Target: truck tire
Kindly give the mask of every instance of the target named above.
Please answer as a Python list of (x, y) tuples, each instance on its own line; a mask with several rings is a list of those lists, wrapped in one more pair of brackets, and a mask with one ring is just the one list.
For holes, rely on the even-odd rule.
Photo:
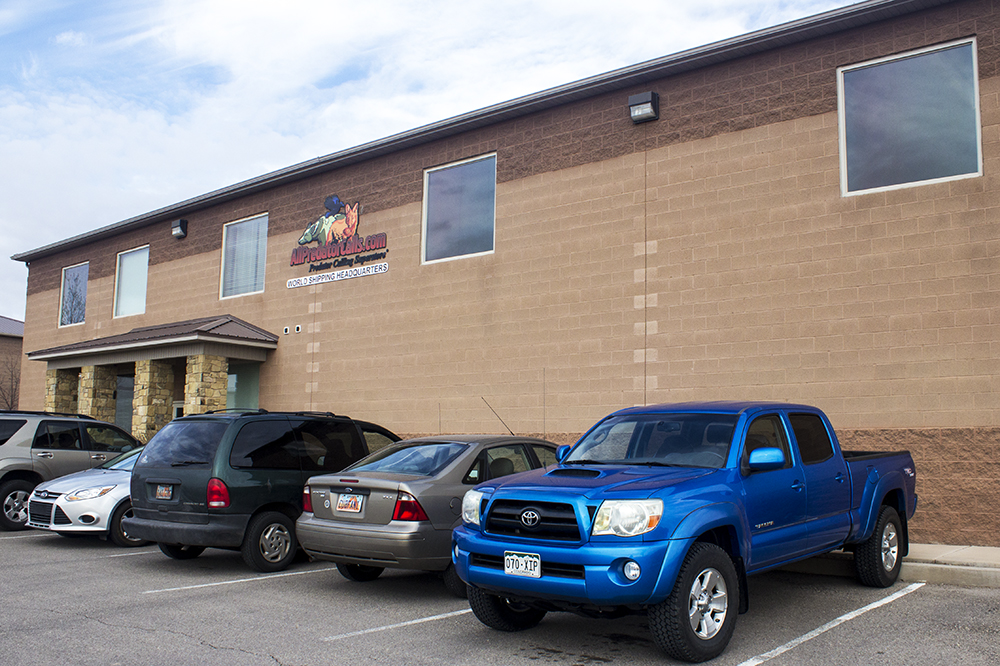
[(283, 513), (274, 511), (269, 511), (257, 515), (249, 522), (241, 549), (242, 558), (250, 568), (266, 573), (280, 571), (286, 569), (295, 557), (298, 547), (293, 520)]
[(671, 594), (666, 600), (647, 609), (650, 630), (657, 645), (672, 658), (688, 662), (702, 662), (720, 655), (727, 646), (735, 629), (739, 605), (739, 580), (732, 560), (726, 552), (714, 544), (699, 542), (692, 545), (680, 569)]
[(863, 585), (884, 588), (893, 585), (897, 580), (901, 566), (900, 540), (902, 532), (901, 521), (895, 509), (887, 505), (881, 507), (875, 529), (869, 538), (855, 547), (854, 560), (857, 577)]
[(512, 632), (528, 629), (537, 625), (546, 616), (546, 611), (490, 594), (472, 586), (468, 586), (468, 597), (471, 609), (479, 620), (487, 626), (501, 631)]
[(338, 563), (337, 568), (340, 574), (351, 581), (360, 582), (367, 582), (377, 579), (383, 572), (385, 568), (381, 567), (353, 564)]
[(161, 552), (172, 559), (181, 560), (186, 560), (198, 557), (206, 548), (199, 546), (191, 546), (176, 544), (157, 543)]
[(28, 499), (36, 485), (26, 480), (14, 479), (0, 485), (0, 528), (10, 531), (22, 530), (27, 528), (28, 509)]

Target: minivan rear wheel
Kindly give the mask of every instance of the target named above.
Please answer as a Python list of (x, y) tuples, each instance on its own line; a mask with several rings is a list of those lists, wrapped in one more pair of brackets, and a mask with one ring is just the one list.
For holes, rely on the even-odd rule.
[(174, 544), (158, 543), (158, 546), (162, 553), (173, 559), (180, 560), (186, 560), (198, 557), (205, 549), (203, 546), (197, 546)]
[(294, 528), (294, 523), (286, 514), (271, 511), (259, 514), (250, 521), (241, 549), (242, 558), (249, 567), (262, 572), (275, 572), (287, 568), (295, 556), (298, 546)]

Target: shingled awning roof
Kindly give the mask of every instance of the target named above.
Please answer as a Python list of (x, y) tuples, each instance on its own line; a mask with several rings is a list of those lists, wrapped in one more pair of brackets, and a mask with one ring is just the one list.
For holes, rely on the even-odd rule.
[(238, 358), (263, 361), (267, 350), (277, 348), (278, 336), (230, 315), (215, 316), (133, 329), (127, 333), (28, 352), (29, 360), (49, 361), (51, 367), (68, 367), (72, 365), (108, 364), (146, 359), (183, 356), (201, 353), (215, 354)]

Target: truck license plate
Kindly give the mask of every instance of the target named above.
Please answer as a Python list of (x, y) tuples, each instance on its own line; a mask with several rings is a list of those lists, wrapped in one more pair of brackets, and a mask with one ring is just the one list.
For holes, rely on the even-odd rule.
[(504, 556), (504, 572), (511, 575), (540, 578), (541, 561), (540, 555), (531, 553), (521, 553), (510, 551), (505, 551)]
[(340, 494), (337, 502), (336, 509), (337, 511), (357, 513), (361, 511), (363, 496), (356, 494)]

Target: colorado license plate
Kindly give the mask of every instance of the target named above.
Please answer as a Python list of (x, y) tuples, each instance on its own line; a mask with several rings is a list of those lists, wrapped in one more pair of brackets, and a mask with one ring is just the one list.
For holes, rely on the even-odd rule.
[(337, 511), (358, 513), (361, 511), (363, 499), (363, 495), (353, 494), (340, 494), (337, 502), (336, 509)]
[(504, 556), (504, 572), (511, 575), (540, 578), (541, 561), (539, 554), (527, 553), (521, 553), (510, 551), (505, 551)]
[(170, 485), (158, 484), (156, 488), (155, 499), (160, 500), (172, 500), (172, 486)]

